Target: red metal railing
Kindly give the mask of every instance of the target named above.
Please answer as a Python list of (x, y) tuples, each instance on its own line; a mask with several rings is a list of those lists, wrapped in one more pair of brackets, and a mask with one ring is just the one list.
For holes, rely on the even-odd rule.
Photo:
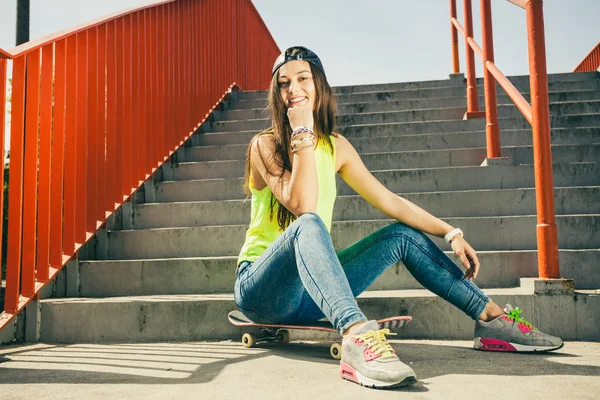
[(456, 0), (450, 0), (450, 5), (452, 40), (453, 72), (458, 74), (457, 30), (465, 37), (467, 54), (466, 62), (467, 80), (467, 111), (465, 118), (478, 117), (477, 98), (472, 52), (474, 52), (482, 59), (484, 66), (485, 105), (486, 125), (487, 158), (500, 158), (500, 141), (498, 123), (496, 88), (496, 81), (498, 82), (532, 126), (536, 193), (538, 262), (539, 276), (543, 278), (559, 278), (558, 249), (557, 231), (555, 219), (550, 126), (548, 88), (542, 0), (507, 0), (526, 10), (527, 22), (530, 78), (531, 106), (510, 81), (504, 76), (494, 63), (491, 8), (490, 0), (480, 0), (483, 50), (477, 45), (472, 36), (471, 0), (464, 0), (465, 18), (465, 30), (456, 18)]
[(589, 72), (596, 71), (600, 69), (600, 41), (590, 52), (579, 65), (575, 68), (574, 72)]
[[(0, 53), (0, 98), (6, 98), (7, 63), (12, 60), (12, 100), (10, 139), (9, 222), (5, 310), (0, 316), (0, 329), (28, 304), (105, 222), (200, 125), (234, 85), (249, 90), (267, 89), (269, 81), (270, 62), (280, 53), (278, 48), (250, 0), (170, 0), (157, 1), (97, 20)], [(5, 102), (0, 100), (0, 145), (4, 151)]]

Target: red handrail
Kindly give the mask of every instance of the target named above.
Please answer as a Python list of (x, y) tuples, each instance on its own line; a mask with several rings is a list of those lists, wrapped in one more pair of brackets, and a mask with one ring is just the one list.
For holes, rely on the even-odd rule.
[(600, 41), (590, 52), (579, 65), (575, 68), (574, 72), (589, 72), (598, 71), (600, 68)]
[[(8, 247), (5, 310), (0, 316), (0, 329), (7, 325), (63, 267), (121, 205), (191, 136), (228, 92), (237, 85), (247, 90), (267, 89), (269, 83), (268, 62), (279, 54), (279, 49), (250, 0), (170, 0), (154, 2), (101, 18), (6, 51), (0, 49), (0, 97), (5, 98), (7, 62), (12, 59), (12, 89)], [(5, 104), (0, 103), (0, 147), (3, 151)]]
[[(534, 166), (536, 194), (538, 263), (539, 276), (543, 278), (559, 278), (558, 249), (557, 231), (555, 217), (552, 166), (552, 157), (550, 144), (550, 125), (546, 57), (542, 0), (507, 0), (526, 10), (527, 20), (530, 78), (531, 106), (521, 94), (497, 67), (494, 62), (492, 34), (491, 0), (480, 0), (483, 50), (477, 45), (470, 32), (471, 0), (464, 0), (466, 29), (461, 26), (456, 17), (456, 0), (450, 0), (451, 13), (450, 14), (451, 30), (459, 32), (464, 36), (467, 44), (467, 51), (473, 51), (483, 60), (485, 93), (487, 157), (492, 158), (500, 157), (500, 146), (495, 85), (498, 82), (532, 126), (534, 157)], [(458, 61), (458, 53), (453, 51), (453, 67)], [(473, 69), (467, 56), (467, 75)], [(468, 99), (467, 119), (472, 108)], [(467, 97), (472, 96), (467, 82)]]

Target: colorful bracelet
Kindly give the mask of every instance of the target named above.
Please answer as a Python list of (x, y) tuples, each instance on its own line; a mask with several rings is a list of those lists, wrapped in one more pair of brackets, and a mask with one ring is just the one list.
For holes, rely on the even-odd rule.
[(314, 136), (314, 131), (310, 128), (306, 126), (300, 126), (296, 128), (295, 128), (292, 133), (291, 138), (293, 138), (303, 133), (309, 133)]
[(315, 144), (312, 144), (305, 146), (293, 149), (292, 148), (292, 153), (294, 153), (308, 148), (312, 148), (314, 145)]
[(291, 142), (291, 146), (293, 147), (299, 145), (303, 143), (310, 142), (314, 144), (314, 137), (307, 137), (300, 140), (292, 140)]

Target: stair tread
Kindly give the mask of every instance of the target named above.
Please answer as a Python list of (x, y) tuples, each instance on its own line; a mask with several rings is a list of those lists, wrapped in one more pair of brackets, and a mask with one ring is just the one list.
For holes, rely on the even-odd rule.
[[(89, 298), (85, 297), (73, 298), (52, 298), (40, 300), (44, 303), (58, 304), (65, 303), (88, 304), (103, 303), (126, 302), (136, 301), (141, 302), (152, 302), (156, 303), (173, 302), (221, 301), (232, 301), (234, 298), (233, 292), (229, 293), (197, 294), (144, 295), (140, 296), (122, 296), (99, 298)], [(437, 295), (426, 289), (403, 289), (401, 290), (366, 290), (356, 298), (373, 299), (410, 298), (437, 298)], [(523, 287), (514, 287), (512, 288), (493, 288), (481, 289), (484, 293), (490, 296), (507, 295), (535, 295)], [(594, 295), (598, 293), (600, 289), (577, 289), (575, 292), (586, 294)]]

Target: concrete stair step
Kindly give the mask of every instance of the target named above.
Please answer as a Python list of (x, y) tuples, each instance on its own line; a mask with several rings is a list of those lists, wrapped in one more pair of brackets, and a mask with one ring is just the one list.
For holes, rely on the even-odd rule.
[[(210, 340), (219, 339), (240, 339), (243, 331), (227, 322), (226, 313), (236, 308), (232, 294), (211, 294), (207, 295), (169, 295), (121, 297), (98, 299), (81, 298), (41, 300), (41, 313), (40, 340), (45, 343), (130, 342)], [(358, 304), (370, 319), (400, 314), (413, 316), (413, 322), (398, 332), (400, 338), (439, 339), (473, 339), (473, 321), (458, 309), (426, 290), (403, 290), (399, 291), (368, 291), (358, 297)], [(565, 296), (536, 296), (531, 291), (520, 288), (508, 289), (485, 289), (484, 292), (499, 304), (509, 303), (529, 312), (525, 318), (543, 331), (548, 330), (566, 340), (600, 340), (600, 297), (579, 292), (574, 293), (575, 301), (565, 302)], [(339, 340), (338, 335), (317, 333), (309, 331), (297, 331), (293, 333), (293, 340), (316, 338), (323, 340)], [(561, 308), (561, 323), (556, 323), (556, 307)]]
[[(388, 111), (417, 110), (421, 109), (459, 107), (466, 108), (466, 96), (455, 96), (453, 97), (447, 97), (427, 99), (413, 99), (382, 101), (370, 101), (338, 104), (338, 113), (342, 115), (347, 114)], [(215, 121), (254, 119), (269, 118), (269, 113), (266, 109), (267, 105), (265, 101), (260, 103), (257, 107), (240, 109), (235, 102), (230, 102), (224, 106), (226, 111), (213, 111), (214, 122)], [(591, 101), (600, 99), (600, 90), (586, 90), (584, 91), (556, 92), (550, 94), (551, 107), (563, 102), (568, 102)], [(512, 100), (506, 95), (500, 95), (498, 98), (498, 105), (513, 105)], [(479, 95), (479, 103), (480, 109), (484, 110), (484, 97)], [(523, 95), (529, 102), (529, 94)]]
[[(531, 215), (536, 214), (535, 189), (500, 189), (444, 192), (406, 193), (401, 196), (418, 205), (439, 218), (453, 217), (504, 216)], [(133, 229), (144, 229), (225, 225), (243, 225), (250, 222), (251, 203), (243, 200), (160, 203), (133, 205)], [(568, 215), (573, 214), (600, 213), (600, 186), (593, 187), (576, 187), (554, 188), (556, 214)], [(337, 196), (333, 217), (333, 221), (346, 221), (388, 218), (384, 214), (358, 195)]]
[[(463, 87), (465, 83), (464, 79), (443, 79), (441, 80), (420, 81), (408, 82), (401, 82), (381, 84), (360, 85), (340, 86), (332, 87), (334, 94), (339, 97), (341, 95), (385, 90), (417, 90), (437, 88)], [(266, 99), (269, 90), (263, 90), (261, 91), (243, 91), (236, 94), (240, 100), (245, 100)], [(580, 79), (579, 82), (584, 81)]]
[[(432, 108), (417, 110), (396, 110), (388, 111), (380, 110), (376, 112), (347, 114), (338, 115), (337, 124), (341, 126), (371, 124), (382, 124), (396, 122), (409, 122), (462, 119), (465, 112), (465, 106), (449, 108)], [(552, 116), (571, 115), (576, 115), (596, 113), (600, 110), (600, 100), (594, 101), (582, 101), (555, 103), (551, 107), (550, 111)], [(248, 125), (260, 130), (270, 126), (271, 122), (270, 118), (215, 121), (211, 125), (211, 131), (232, 131), (244, 129)], [(499, 105), (498, 110), (498, 118), (517, 118), (523, 116), (515, 105)]]
[[(439, 149), (485, 147), (485, 130), (480, 130), (465, 132), (428, 133), (410, 134), (404, 134), (400, 132), (386, 136), (379, 135), (374, 132), (365, 131), (362, 136), (347, 137), (359, 153), (380, 152), (382, 148), (391, 151)], [(244, 150), (242, 155), (230, 159), (245, 159), (247, 147), (250, 141), (258, 132), (252, 131), (245, 131), (241, 132), (221, 133), (198, 133), (193, 136), (194, 147), (186, 147), (186, 160), (206, 160), (206, 155), (195, 154), (205, 152), (209, 154), (220, 149), (212, 147), (209, 151), (201, 149), (211, 146), (242, 145)], [(579, 144), (596, 143), (600, 133), (600, 127), (576, 127), (572, 128), (551, 128), (551, 139), (553, 144)], [(502, 146), (532, 145), (532, 134), (530, 129), (502, 129), (500, 135)], [(221, 154), (219, 160), (228, 159), (226, 154)]]
[[(438, 101), (448, 101), (442, 99), (459, 99), (458, 103), (453, 105), (466, 107), (466, 90), (463, 86), (462, 88), (456, 88), (438, 89), (424, 93), (387, 90), (385, 88), (378, 92), (361, 93), (346, 95), (340, 95), (336, 97), (336, 102), (339, 108), (354, 104), (364, 104), (368, 103), (375, 107), (379, 104), (396, 101), (402, 104), (406, 103), (415, 105)], [(553, 91), (549, 91), (549, 98), (550, 102), (562, 101), (591, 100), (598, 98), (598, 88), (584, 89)], [(222, 103), (223, 110), (230, 110), (266, 109), (268, 105), (266, 97), (264, 99), (246, 100), (236, 100), (232, 98)], [(512, 104), (512, 100), (501, 90), (497, 90), (498, 104)], [(482, 109), (484, 105), (484, 100), (483, 91), (478, 91), (479, 105)], [(530, 102), (530, 95), (529, 90), (520, 92)]]
[[(358, 151), (366, 153), (380, 151), (384, 149), (395, 151), (460, 148), (486, 147), (485, 131), (456, 132), (442, 133), (426, 133), (402, 135), (379, 136), (376, 130), (364, 129), (360, 130), (347, 130), (344, 135), (355, 147)], [(551, 129), (551, 144), (592, 144), (598, 142), (600, 127), (555, 128)], [(523, 146), (532, 144), (532, 134), (531, 129), (502, 129), (500, 136), (502, 146)], [(246, 148), (249, 142), (245, 142)]]
[[(214, 226), (137, 230), (107, 231), (103, 250), (99, 252), (98, 259), (117, 260), (219, 256), (237, 256), (245, 239), (247, 224), (241, 225)], [(473, 217), (444, 218), (450, 225), (461, 227), (472, 246), (480, 251), (495, 250), (531, 250), (537, 248), (536, 235), (536, 215), (529, 216)], [(576, 215), (556, 216), (558, 231), (559, 247), (563, 249), (587, 249), (600, 247), (600, 238), (596, 233), (600, 226), (600, 215), (596, 214)], [(395, 221), (391, 219), (376, 220), (333, 221), (331, 234), (336, 251), (344, 249)], [(443, 249), (448, 245), (441, 238), (432, 238), (435, 243)]]
[[(527, 188), (534, 187), (534, 175), (533, 166), (524, 164), (488, 167), (478, 166), (396, 170), (370, 171), (376, 178), (393, 193), (400, 193), (488, 189)], [(156, 187), (156, 202), (173, 202), (244, 199), (246, 195), (242, 192), (243, 178), (226, 178), (222, 179), (210, 179), (160, 182)], [(554, 183), (556, 187), (585, 186), (596, 186), (600, 184), (600, 165), (593, 163), (553, 164)], [(337, 195), (357, 194), (337, 175)]]
[[(449, 96), (465, 94), (466, 83), (463, 81), (443, 80), (441, 81), (414, 82), (368, 85), (363, 85), (348, 89), (341, 87), (334, 87), (333, 90), (337, 98), (342, 98), (359, 94), (387, 91), (403, 92), (414, 97), (424, 97), (427, 95), (450, 92)], [(548, 80), (548, 87), (549, 91), (584, 90), (591, 89), (598, 89), (600, 86), (600, 79), (596, 78), (566, 81), (562, 80)], [(238, 100), (262, 100), (267, 98), (268, 92), (266, 91), (256, 91), (240, 92), (236, 94)], [(529, 79), (515, 79), (513, 83), (516, 88), (521, 92), (530, 92)], [(482, 81), (478, 81), (477, 85), (479, 93), (483, 93), (484, 87)], [(505, 93), (500, 85), (497, 85), (497, 93)], [(435, 97), (445, 97), (442, 94)], [(416, 92), (420, 94), (415, 96)]]
[[(80, 288), (80, 296), (96, 298), (124, 296), (168, 295), (222, 293), (230, 293), (234, 288), (237, 257), (192, 257), (186, 258), (139, 260), (91, 261), (81, 261), (79, 266)], [(520, 277), (538, 277), (537, 250), (527, 251), (486, 251), (478, 252), (478, 257), (481, 263), (480, 273), (475, 281), (480, 288), (508, 288), (518, 286)], [(559, 250), (561, 277), (574, 279), (577, 289), (594, 289), (600, 287), (600, 249), (587, 249), (583, 250)], [(399, 290), (423, 289), (401, 262), (387, 269), (371, 286), (369, 290)], [(462, 265), (457, 256), (450, 251), (446, 253), (458, 266)]]
[[(485, 147), (475, 148), (427, 150), (367, 153), (360, 154), (362, 161), (369, 170), (384, 170), (398, 168), (406, 169), (413, 168), (428, 168), (458, 166), (478, 166), (486, 159), (487, 151)], [(195, 160), (188, 160), (191, 162), (178, 163), (173, 170), (173, 180), (204, 179), (244, 177), (246, 154), (236, 160), (215, 161)], [(573, 145), (551, 145), (553, 163), (582, 162), (600, 162), (600, 137), (597, 144)], [(501, 149), (502, 157), (511, 157), (515, 164), (524, 164), (533, 163), (533, 146), (508, 146)], [(216, 158), (214, 153), (211, 153), (211, 159)]]
[[(425, 133), (465, 132), (485, 129), (485, 119), (462, 120), (462, 115), (452, 119), (429, 120), (423, 121), (367, 123), (359, 123), (358, 117), (351, 124), (338, 126), (338, 131), (347, 137), (357, 137), (364, 136), (365, 132), (374, 133), (380, 136)], [(581, 115), (551, 116), (551, 126), (555, 128), (589, 127), (600, 126), (600, 114), (583, 114)], [(206, 127), (212, 132), (232, 132), (253, 131), (257, 133), (270, 125), (269, 120), (252, 120), (250, 121), (224, 122), (211, 123), (212, 127)], [(499, 118), (499, 126), (503, 129), (532, 129), (529, 124), (522, 115), (517, 117)]]

